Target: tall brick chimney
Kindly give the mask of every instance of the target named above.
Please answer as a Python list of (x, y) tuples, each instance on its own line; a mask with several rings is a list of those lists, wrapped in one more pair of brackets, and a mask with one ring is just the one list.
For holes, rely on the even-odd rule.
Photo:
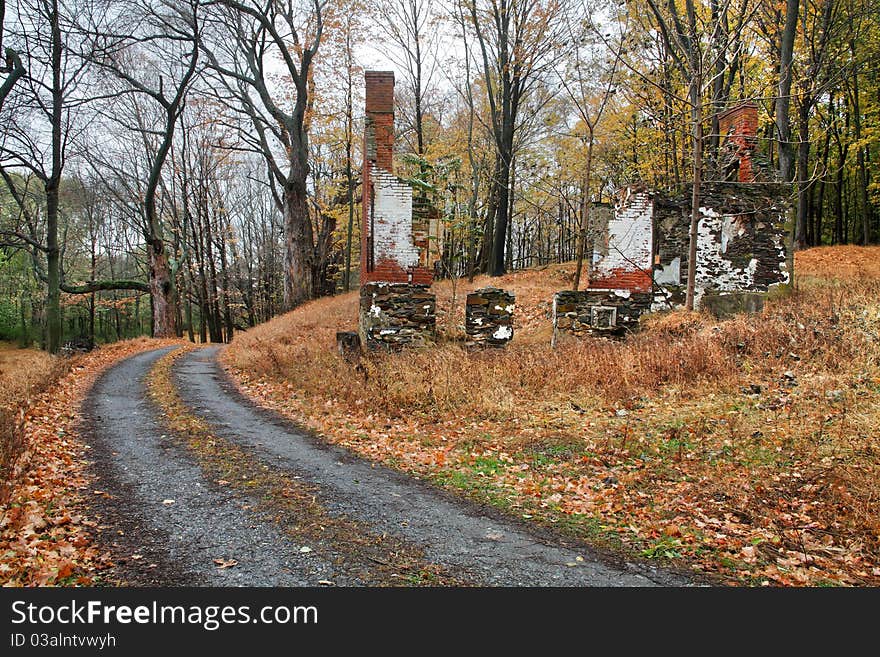
[(756, 141), (758, 121), (758, 106), (752, 102), (744, 102), (727, 110), (718, 116), (719, 130), (723, 146), (731, 151), (738, 162), (737, 178), (739, 182), (754, 182), (756, 178), (756, 172), (754, 168), (753, 153), (756, 147)]
[(413, 240), (412, 209), (413, 198), (411, 186), (393, 176), (394, 126), (394, 73), (390, 71), (365, 71), (365, 117), (361, 245), (361, 284), (372, 282), (408, 283), (430, 285), (433, 278), (432, 271), (419, 267), (420, 253)]

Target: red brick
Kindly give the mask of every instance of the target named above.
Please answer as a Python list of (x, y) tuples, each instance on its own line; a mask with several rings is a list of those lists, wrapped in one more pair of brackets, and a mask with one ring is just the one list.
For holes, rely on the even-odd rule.
[(758, 123), (758, 108), (756, 104), (749, 102), (743, 102), (718, 116), (720, 136), (734, 146), (739, 161), (738, 178), (739, 182), (754, 182), (755, 176), (752, 155), (756, 146), (756, 139)]
[(634, 271), (630, 270), (616, 269), (609, 274), (600, 278), (591, 279), (589, 283), (589, 289), (623, 289), (635, 292), (650, 292), (652, 289), (652, 273), (640, 270)]

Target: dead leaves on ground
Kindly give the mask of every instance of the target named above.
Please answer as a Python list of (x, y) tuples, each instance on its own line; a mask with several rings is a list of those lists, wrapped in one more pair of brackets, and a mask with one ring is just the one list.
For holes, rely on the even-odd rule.
[(101, 573), (112, 564), (109, 554), (92, 543), (97, 523), (87, 517), (87, 501), (90, 496), (110, 496), (107, 492), (95, 488), (84, 469), (88, 451), (78, 434), (79, 408), (93, 382), (102, 371), (121, 358), (176, 342), (135, 339), (100, 348), (88, 354), (76, 357), (66, 375), (39, 397), (26, 414), (26, 449), (18, 463), (13, 480), (14, 486), (9, 503), (0, 508), (0, 583), (6, 586), (92, 585), (101, 581)]
[[(584, 373), (573, 366), (560, 369), (571, 389), (531, 392), (527, 386), (514, 387), (497, 368), (511, 356), (468, 360), (468, 367), (485, 367), (494, 372), (482, 385), (463, 390), (462, 376), (443, 379), (464, 396), (495, 395), (504, 404), (473, 405), (387, 408), (388, 392), (372, 381), (328, 385), (333, 331), (348, 328), (356, 313), (352, 295), (304, 307), (237, 338), (222, 357), (244, 392), (262, 404), (365, 456), (496, 505), (519, 516), (555, 524), (590, 540), (598, 540), (650, 559), (673, 559), (734, 585), (880, 585), (880, 517), (877, 510), (880, 442), (880, 371), (876, 336), (880, 330), (880, 308), (876, 300), (879, 249), (844, 248), (798, 252), (798, 268), (805, 282), (800, 293), (773, 306), (756, 327), (746, 317), (715, 327), (702, 316), (661, 315), (646, 331), (656, 334), (659, 351), (699, 332), (703, 341), (731, 340), (731, 363), (724, 377), (646, 387), (640, 379), (621, 382), (637, 394), (613, 401), (583, 385)], [(550, 320), (540, 302), (561, 287), (558, 280), (523, 271), (513, 283), (527, 286), (517, 297), (517, 336), (535, 333)], [(273, 357), (276, 364), (256, 362), (260, 352)], [(442, 372), (435, 369), (422, 374), (439, 382)], [(285, 359), (292, 353), (296, 370), (292, 375)], [(829, 279), (834, 277), (835, 294), (828, 296)], [(438, 309), (444, 287), (438, 284)]]

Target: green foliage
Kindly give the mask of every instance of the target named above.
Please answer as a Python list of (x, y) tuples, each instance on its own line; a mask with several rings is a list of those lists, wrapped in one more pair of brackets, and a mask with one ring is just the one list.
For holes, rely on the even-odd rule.
[(0, 340), (9, 341), (18, 340), (21, 336), (21, 329), (19, 319), (19, 309), (10, 299), (2, 299), (0, 302)]

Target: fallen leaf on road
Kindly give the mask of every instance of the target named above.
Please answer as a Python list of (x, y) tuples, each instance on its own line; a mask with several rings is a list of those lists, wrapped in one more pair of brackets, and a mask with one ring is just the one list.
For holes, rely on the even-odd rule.
[(238, 564), (237, 560), (233, 559), (227, 559), (217, 558), (212, 561), (217, 565), (219, 569), (223, 569), (233, 567)]

